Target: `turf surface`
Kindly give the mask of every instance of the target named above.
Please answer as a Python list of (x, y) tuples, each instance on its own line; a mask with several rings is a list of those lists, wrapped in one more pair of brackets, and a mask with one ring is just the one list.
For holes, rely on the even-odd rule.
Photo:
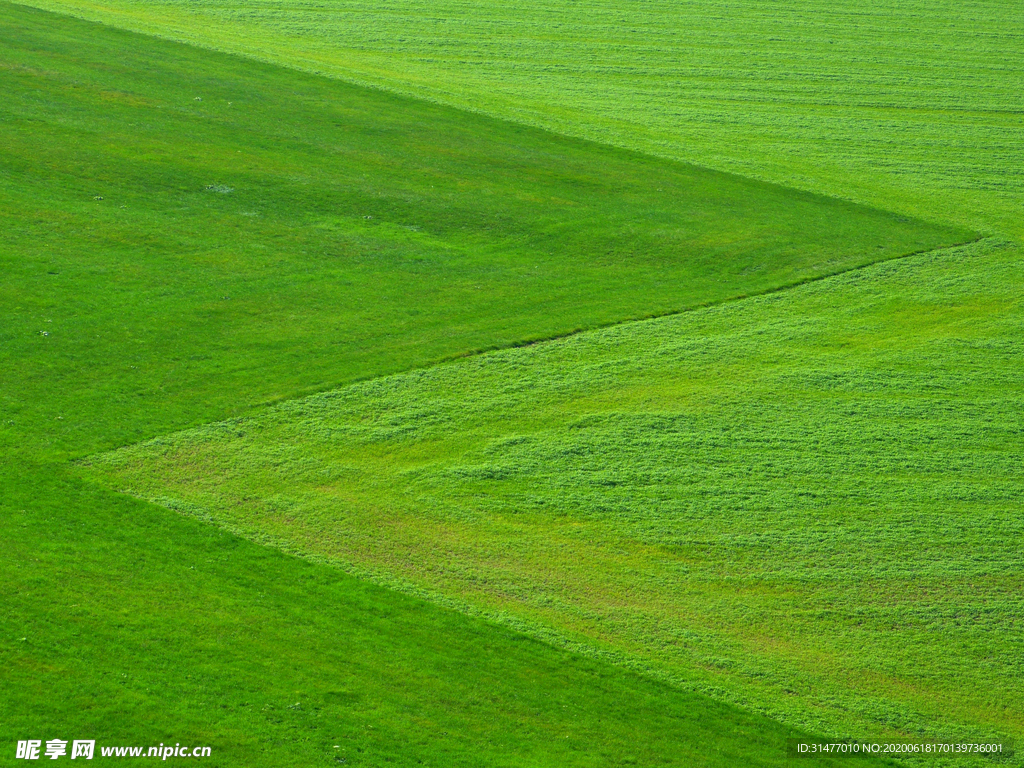
[[(156, 507), (98, 489), (68, 473), (68, 459), (240, 412), (257, 403), (490, 347), (760, 290), (970, 235), (965, 232), (672, 164), (31, 10), (2, 3), (0, 151), (2, 395), (0, 502), (4, 684), (0, 715), (4, 744), (27, 738), (97, 738), (101, 744), (152, 744), (173, 739), (211, 745), (218, 765), (351, 764), (525, 765), (781, 764), (790, 728), (459, 615), (259, 547)], [(720, 242), (699, 244), (712, 231)]]
[[(320, 723), (348, 723), (349, 755), (413, 764), (657, 764), (778, 762), (784, 728), (519, 639), (517, 656), (500, 631), (272, 553), (67, 476), (66, 459), (246, 410), (248, 406), (465, 353), (770, 289), (873, 260), (971, 237), (962, 227), (1021, 235), (1020, 19), (1007, 4), (776, 4), (769, 19), (754, 4), (649, 5), (624, 17), (618, 4), (520, 4), (512, 15), (496, 4), (161, 4), (116, 2), (60, 4), (76, 12), (635, 148), (840, 195), (957, 226), (942, 228), (299, 75), (1, 5), (3, 92), (0, 165), (3, 277), (3, 523), (15, 557), (3, 561), (9, 678), (0, 720), (14, 739), (37, 727), (81, 727), (141, 743), (188, 734), (238, 737), (220, 759), (229, 764), (335, 761)], [(744, 458), (692, 412), (668, 420), (623, 389), (595, 395), (579, 423), (553, 420), (543, 440), (503, 433), (518, 417), (502, 415), (406, 453), (401, 430), (432, 428), (431, 413), (399, 407), (359, 472), (309, 479), (334, 463), (335, 440), (310, 440), (313, 458), (272, 467), (260, 442), (250, 457), (263, 483), (286, 467), (292, 476), (259, 502), (271, 513), (247, 532), (336, 558), (337, 503), (348, 503), (349, 563), (458, 595), (453, 602), (508, 613), (726, 697), (817, 727), (847, 723), (917, 733), (1017, 733), (1019, 606), (1014, 562), (1018, 393), (1012, 377), (1017, 250), (987, 244), (941, 276), (892, 277), (866, 290), (913, 306), (880, 345), (916, 347), (903, 381), (836, 364), (790, 371), (811, 403), (764, 426), (776, 402), (718, 358), (720, 380), (703, 370), (704, 393), (731, 389), (731, 431), (748, 454), (781, 429), (778, 463), (744, 479)], [(856, 456), (881, 457), (888, 487), (935, 491), (955, 513), (921, 512), (921, 492), (873, 496), (787, 454), (825, 435), (851, 451), (827, 460), (878, 483)], [(725, 516), (704, 537), (672, 539), (670, 523), (699, 505), (656, 494), (699, 471), (726, 508), (748, 505), (751, 520)], [(681, 580), (725, 618), (712, 625), (651, 600), (666, 622), (629, 612), (637, 568), (654, 592)], [(393, 556), (417, 531), (449, 546), (458, 568), (443, 572)], [(929, 440), (919, 454), (883, 450), (906, 414)], [(818, 512), (833, 526), (788, 541), (779, 522)], [(496, 389), (471, 395), (438, 371), (455, 407), (516, 395)], [(344, 488), (296, 540), (297, 508)], [(567, 367), (564, 397), (600, 363), (584, 356)], [(683, 449), (707, 455), (690, 474), (659, 463)], [(781, 482), (755, 498), (744, 497), (785, 469), (818, 496)], [(828, 420), (852, 390), (878, 402)], [(843, 497), (871, 503), (858, 514), (826, 504), (836, 483)], [(396, 541), (357, 533), (379, 514)], [(808, 343), (818, 361), (836, 340), (825, 332)], [(837, 594), (868, 604), (858, 626)], [(706, 581), (669, 567), (683, 559), (703, 566)], [(640, 512), (663, 504), (667, 518), (645, 527)], [(457, 502), (455, 520), (437, 516), (436, 497)], [(871, 428), (864, 435), (829, 431), (834, 421)], [(394, 667), (358, 655), (375, 642)], [(800, 565), (746, 570), (796, 553)], [(664, 436), (638, 448), (626, 428)], [(741, 341), (723, 347), (760, 371)], [(866, 539), (894, 559), (848, 549)], [(494, 544), (513, 531), (521, 558)], [(342, 620), (352, 621), (349, 646), (336, 649)], [(846, 302), (820, 284), (828, 311)], [(572, 511), (560, 520), (543, 511), (556, 502)], [(611, 445), (599, 468), (582, 458)], [(829, 584), (823, 556), (843, 565)], [(941, 459), (961, 474), (938, 478)], [(801, 596), (813, 607), (783, 614)], [(878, 589), (847, 589), (867, 577)]]
[(875, 204), (886, 208), (1024, 237), (1024, 131), (1020, 130), (1024, 106), (1024, 17), (1017, 3), (1000, 0), (877, 0), (785, 0), (768, 6), (758, 0), (650, 0), (640, 5), (614, 0), (524, 0), (513, 5), (495, 0), (322, 0), (312, 3), (289, 0), (32, 0), (39, 5), (406, 92), (603, 141)]
[(3, 402), (15, 425), (7, 439), (80, 448), (105, 418), (104, 439), (117, 442), (152, 435), (199, 416), (198, 403), (229, 409), (418, 366), (447, 357), (754, 293), (878, 260), (971, 238), (964, 229), (928, 225), (869, 209), (557, 136), (308, 75), (134, 35), (7, 5), (1, 31), (5, 81), (0, 130), (0, 214), (4, 218), (3, 357), (19, 361), (19, 376), (4, 387)]
[(253, 544), (160, 508), (88, 486), (55, 467), (5, 461), (0, 468), (0, 534), (5, 542), (0, 617), (0, 737), (3, 765), (12, 764), (18, 739), (97, 739), (97, 746), (154, 746), (161, 743), (211, 746), (211, 756), (200, 762), (215, 766), (592, 766), (786, 765), (786, 741), (795, 731), (720, 703), (659, 684), (603, 662), (585, 659), (488, 624)]
[(891, 262), (776, 294), (484, 356), (362, 384), (124, 449), (91, 462), (111, 486), (211, 520), (249, 537), (409, 583), (483, 611), (507, 612), (787, 720), (833, 733), (1020, 737), (1022, 591), (1024, 391), (1019, 374), (1024, 326), (1020, 290), (1024, 274), (1017, 248), (988, 242)]

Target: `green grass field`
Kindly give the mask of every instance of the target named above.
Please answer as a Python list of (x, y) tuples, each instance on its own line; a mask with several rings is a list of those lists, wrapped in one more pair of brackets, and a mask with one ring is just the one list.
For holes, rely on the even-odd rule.
[[(0, 723), (10, 739), (77, 735), (136, 745), (184, 738), (218, 747), (218, 764), (334, 763), (336, 741), (348, 761), (449, 764), (730, 764), (736, 759), (778, 765), (792, 729), (562, 651), (250, 545), (82, 483), (67, 473), (67, 459), (238, 411), (256, 403), (498, 345), (759, 291), (970, 234), (671, 164), (315, 78), (4, 5), (2, 141), (4, 409), (5, 641), (9, 673)], [(770, 228), (773, 207), (790, 216), (791, 230)], [(702, 204), (717, 197), (723, 203), (709, 219)], [(698, 246), (713, 229), (721, 245)]]
[(19, 362), (18, 386), (6, 388), (8, 440), (79, 450), (105, 419), (101, 440), (116, 444), (165, 431), (200, 416), (199, 404), (227, 410), (426, 364), (448, 357), (755, 293), (870, 262), (975, 237), (963, 228), (929, 225), (873, 210), (570, 139), (311, 76), (90, 25), (67, 23), (56, 33), (49, 16), (8, 7), (3, 39), (5, 76), (0, 191), (5, 237), (3, 356)]
[(890, 210), (1024, 237), (1024, 138), (1020, 84), (1024, 78), (1024, 17), (1015, 3), (998, 0), (958, 3), (947, 0), (838, 0), (786, 0), (767, 7), (757, 0), (654, 0), (638, 5), (615, 0), (531, 0), (513, 5), (492, 0), (394, 0), (384, 3), (361, 0), (323, 0), (314, 4), (292, 0), (33, 0), (31, 4), (383, 87), (588, 138), (881, 206)]
[(987, 244), (880, 265), (782, 293), (378, 380), (124, 449), (94, 461), (112, 486), (220, 523), (249, 537), (409, 582), (482, 609), (522, 616), (675, 677), (812, 728), (837, 733), (1021, 736), (1022, 554), (1024, 391), (1020, 378), (1023, 269), (1016, 251)]
[(4, 765), (22, 763), (13, 759), (17, 739), (97, 739), (99, 745), (207, 744), (213, 751), (204, 764), (224, 766), (426, 765), (430, 766), (785, 765), (785, 740), (798, 732), (699, 695), (658, 684), (603, 661), (592, 661), (497, 627), (256, 545), (158, 508), (85, 485), (57, 467), (6, 461), (0, 470), (0, 518), (4, 539), (0, 653), (4, 661), (0, 715)]
[(318, 3), (36, 0), (39, 9), (0, 2), (0, 517), (6, 557), (0, 559), (0, 732), (8, 760), (18, 738), (95, 738), (105, 745), (180, 741), (213, 746), (213, 765), (782, 765), (793, 736), (1020, 737), (1021, 306), (1022, 20), (1007, 4), (777, 4), (589, 3)]

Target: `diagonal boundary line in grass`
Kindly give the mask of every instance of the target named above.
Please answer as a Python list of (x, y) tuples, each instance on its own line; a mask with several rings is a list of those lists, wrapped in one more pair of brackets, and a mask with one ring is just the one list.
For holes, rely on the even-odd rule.
[[(342, 83), (353, 86), (480, 117), (565, 139), (621, 151), (652, 160), (660, 161), (745, 180), (833, 201), (881, 211), (892, 212), (882, 206), (849, 197), (788, 184), (755, 174), (746, 174), (709, 165), (690, 159), (683, 160), (673, 156), (636, 148), (630, 145), (611, 142), (563, 131), (539, 123), (519, 119), (463, 104), (457, 104), (429, 97), (421, 92), (392, 87), (377, 82), (339, 75), (301, 66), (293, 62), (262, 56), (255, 52), (239, 50), (204, 43), (194, 40), (90, 18), (65, 9), (57, 10), (14, 0), (0, 0), (7, 4), (34, 11), (51, 14), (132, 34), (181, 45), (255, 63), (294, 71), (309, 76)], [(1024, 114), (1024, 110), (992, 110), (993, 113)], [(908, 215), (923, 222), (940, 223), (920, 216)], [(667, 312), (635, 319), (672, 315), (676, 312)], [(971, 244), (977, 239), (949, 245), (953, 247)], [(978, 238), (1001, 236), (999, 232), (991, 232)], [(748, 295), (762, 295), (764, 291)]]
[(580, 334), (621, 325), (683, 314), (759, 296), (763, 296), (786, 291), (808, 284), (832, 278), (874, 266), (878, 264), (891, 262), (929, 253), (935, 253), (956, 248), (960, 248), (989, 240), (994, 244), (1003, 242), (1003, 238), (995, 235), (980, 235), (972, 239), (933, 249), (923, 249), (844, 268), (836, 271), (813, 276), (765, 289), (700, 303), (684, 308), (629, 318), (587, 328), (579, 328), (567, 332), (514, 343), (505, 346), (471, 351), (443, 358), (439, 363), (473, 356), (500, 349), (511, 349), (530, 346), (548, 341), (566, 338)]
[[(30, 311), (21, 312), (10, 356), (28, 359), (18, 398), (31, 402), (22, 413), (37, 426), (27, 442), (10, 430), (12, 442), (82, 455), (274, 402), (478, 352), (672, 312), (978, 236), (979, 232), (929, 222), (862, 205), (546, 131), (308, 73), (18, 5), (4, 5), (5, 60), (28, 66), (13, 70), (4, 131), (12, 140), (10, 193), (0, 200), (12, 214), (12, 244), (18, 253), (7, 289), (27, 279), (31, 303), (58, 306), (67, 325), (40, 348)], [(126, 396), (158, 399), (160, 406), (124, 419), (107, 404)], [(96, 269), (117, 269), (126, 259), (138, 267), (124, 281), (103, 285), (103, 302), (96, 302)], [(60, 259), (63, 277), (36, 283), (57, 253), (77, 250), (88, 258)], [(53, 428), (54, 397), (88, 418)], [(131, 341), (112, 332), (127, 311), (140, 328)], [(210, 182), (231, 186), (234, 194), (212, 195)], [(187, 150), (197, 141), (211, 148), (197, 158)], [(84, 238), (99, 219), (101, 243)], [(45, 217), (67, 222), (45, 229)], [(68, 77), (85, 86), (68, 91)]]
[[(307, 397), (341, 388), (353, 384), (383, 379), (406, 372), (425, 370), (497, 351), (530, 347), (604, 329), (680, 315), (714, 307), (739, 302), (747, 299), (779, 293), (862, 270), (881, 264), (899, 261), (928, 253), (936, 253), (981, 243), (986, 241), (995, 246), (1015, 243), (1011, 239), (998, 235), (980, 235), (974, 238), (933, 249), (924, 249), (849, 267), (762, 290), (702, 303), (690, 307), (628, 318), (586, 328), (577, 328), (567, 332), (529, 339), (499, 346), (480, 348), (446, 356), (427, 364), (408, 368), (395, 372), (356, 378), (333, 385), (302, 390), (292, 395), (261, 401), (245, 411), (241, 416), (266, 407)], [(173, 430), (164, 434), (173, 434), (179, 430)]]
[[(722, 689), (689, 684), (680, 678), (623, 652), (572, 639), (542, 623), (504, 611), (489, 610), (436, 590), (427, 588), (390, 573), (368, 569), (358, 565), (311, 552), (291, 542), (263, 533), (256, 535), (220, 521), (193, 505), (167, 505), (153, 500), (135, 496), (125, 490), (114, 490), (95, 477), (82, 473), (82, 479), (89, 484), (196, 519), (245, 539), (299, 558), (338, 569), (351, 576), (470, 616), (501, 625), (556, 648), (615, 665), (674, 688), (699, 693), (783, 723), (768, 709)], [(341, 386), (319, 390), (260, 404), (228, 420), (245, 419), (269, 407), (299, 400), (351, 386), (427, 370), (492, 353), (535, 346), (606, 329), (681, 315), (791, 290), (844, 275), (926, 254), (938, 254), (986, 242), (994, 248), (1013, 244), (1009, 239), (996, 236), (981, 236), (968, 241), (936, 249), (923, 250), (873, 262), (752, 294), (734, 297), (672, 312), (608, 324), (600, 328), (581, 329), (573, 332), (498, 348), (481, 350), (447, 358), (429, 365), (411, 368), (400, 372), (348, 382)], [(119, 448), (71, 460), (69, 464), (80, 468), (94, 457), (117, 452)], [(154, 436), (145, 442), (181, 432), (200, 429), (206, 424)]]
[[(237, 4), (203, 0), (183, 13), (168, 13), (166, 4), (118, 0), (103, 5), (92, 0), (21, 0), (160, 34), (185, 37), (210, 46), (294, 62), (293, 66), (425, 95), (429, 99), (510, 116), (525, 124), (544, 124), (564, 132), (732, 170), (900, 210), (1019, 237), (1019, 194), (989, 195), (1017, 172), (1020, 143), (994, 158), (988, 148), (1000, 130), (1015, 130), (1005, 121), (998, 127), (981, 116), (1017, 106), (1011, 74), (1021, 60), (1007, 31), (1020, 29), (1008, 8), (989, 7), (956, 34), (949, 21), (958, 15), (950, 5), (916, 2), (866, 11), (850, 1), (828, 9), (844, 22), (833, 30), (806, 24), (808, 7), (791, 3), (764, 19), (756, 3), (713, 3), (714, 11), (674, 10), (670, 2), (657, 2), (636, 25), (617, 24), (613, 15), (581, 16), (572, 5), (551, 11), (536, 1), (515, 14), (494, 3), (482, 3), (478, 11), (459, 3), (445, 3), (441, 13), (430, 13), (430, 3), (416, 2), (378, 14), (365, 3), (338, 17), (347, 4), (335, 2), (320, 8), (292, 8), (294, 25), (271, 13), (239, 14)], [(514, 51), (495, 49), (488, 27), (505, 23), (517, 44)], [(697, 90), (681, 90), (662, 74), (686, 71)], [(533, 36), (535, 25), (559, 20), (564, 35)], [(886, 149), (894, 120), (905, 152), (896, 157)], [(911, 20), (929, 31), (927, 39), (899, 32)], [(450, 29), (446, 53), (438, 58), (433, 38)], [(910, 60), (922, 66), (893, 82), (887, 79)], [(943, 152), (950, 131), (964, 134), (956, 152)], [(954, 120), (964, 107), (977, 110), (977, 120)], [(920, 114), (936, 114), (949, 106), (947, 119), (921, 121)], [(853, 70), (849, 62), (865, 49), (873, 53)], [(715, 103), (725, 106), (734, 119), (719, 121)], [(552, 74), (544, 69), (564, 58), (568, 66)], [(642, 106), (633, 102), (638, 87), (648, 96)], [(991, 59), (1008, 65), (998, 72), (989, 67)], [(938, 70), (945, 75), (937, 80), (920, 76)], [(862, 114), (862, 104), (873, 105), (872, 114)], [(680, 45), (693, 32), (695, 45)], [(711, 136), (710, 155), (701, 145)], [(808, 67), (786, 67), (796, 59)], [(598, 83), (597, 91), (579, 86)]]
[[(467, 612), (465, 605), (460, 598), (438, 598), (437, 594), (429, 589), (421, 589), (389, 574), (374, 570), (374, 563), (369, 563), (369, 569), (353, 566), (342, 558), (332, 559), (329, 553), (322, 557), (306, 552), (301, 544), (297, 546), (275, 539), (272, 535), (258, 530), (245, 533), (233, 527), (222, 523), (223, 527), (264, 544), (310, 559), (330, 563), (362, 578), (367, 578), (377, 583), (424, 597), (434, 602), (440, 602), (463, 612)], [(485, 609), (472, 610), (473, 615), (477, 615), (505, 623), (540, 639), (565, 647), (571, 647), (582, 652), (603, 654), (608, 652), (586, 644), (569, 646), (564, 644), (574, 642), (557, 632), (552, 633), (542, 625), (539, 629), (530, 621), (524, 621), (516, 616), (511, 616), (500, 611), (495, 612)], [(964, 262), (959, 251), (965, 250), (969, 246), (957, 246), (949, 248), (934, 249), (925, 253), (921, 263), (940, 265), (951, 274), (957, 273), (959, 265)], [(638, 667), (634, 666), (635, 662), (628, 657), (624, 658), (613, 652), (610, 656), (603, 657), (620, 664), (624, 664), (677, 686), (691, 690), (699, 690), (710, 693), (715, 693), (710, 689), (704, 689), (678, 680), (640, 662)], [(163, 497), (147, 494), (148, 500), (190, 516), (203, 517), (204, 510), (188, 502), (176, 503), (175, 499), (166, 499), (170, 504), (163, 504)], [(895, 281), (900, 281), (899, 275), (904, 274), (903, 283), (913, 283), (914, 271), (905, 272), (899, 263), (888, 267), (880, 267), (881, 271)], [(235, 427), (233, 423), (244, 419), (231, 419), (222, 425), (226, 433), (216, 428), (206, 433), (205, 437), (216, 440), (218, 435), (225, 434), (227, 440), (232, 440)], [(981, 238), (988, 242), (988, 246), (981, 249), (971, 249), (963, 255), (968, 257), (981, 251), (985, 254), (991, 255), (1003, 245), (1010, 245), (1010, 243), (1001, 244), (999, 238)], [(725, 314), (734, 319), (745, 317), (742, 307), (734, 307), (730, 312), (712, 314)], [(802, 292), (810, 296), (820, 296), (829, 289), (825, 287)], [(766, 307), (766, 317), (775, 316), (770, 308), (777, 302), (755, 302)], [(302, 413), (301, 405), (299, 409), (289, 408), (282, 412), (284, 419), (288, 420), (288, 414)], [(167, 450), (173, 454), (173, 442), (163, 444), (163, 448), (155, 445), (156, 451)], [(750, 708), (750, 702), (729, 697), (728, 701)], [(465, 386), (471, 388), (480, 384), (471, 376)], [(409, 378), (406, 374), (398, 374), (394, 377), (398, 380), (405, 379), (416, 381), (418, 377)], [(834, 289), (834, 298), (842, 302), (843, 291)], [(855, 276), (848, 281), (852, 287), (861, 283)], [(883, 287), (887, 284), (883, 281), (870, 284)], [(482, 369), (485, 364), (481, 363), (469, 367)], [(969, 281), (970, 270), (961, 280)], [(426, 381), (436, 381), (435, 377), (427, 376)], [(337, 402), (345, 402), (344, 392)], [(325, 403), (333, 399), (329, 396), (321, 401)], [(895, 260), (890, 259), (878, 264), (887, 264)], [(502, 356), (507, 359), (515, 359), (507, 354)], [(183, 439), (187, 442), (190, 438), (184, 434)], [(690, 322), (696, 322), (700, 328), (700, 319)], [(303, 424), (305, 420), (299, 419), (298, 424)], [(415, 403), (416, 399), (410, 399), (409, 403)], [(200, 433), (200, 441), (206, 438)], [(395, 391), (401, 388), (400, 382)], [(195, 430), (185, 430), (184, 432), (197, 431)], [(145, 463), (138, 465), (145, 468)], [(830, 303), (826, 306), (836, 306)], [(244, 429), (240, 425), (237, 429)], [(717, 695), (724, 695), (720, 691)], [(642, 334), (643, 330), (636, 332)], [(202, 432), (201, 427), (197, 432)], [(128, 458), (131, 463), (130, 454)], [(125, 487), (122, 485), (114, 487)]]

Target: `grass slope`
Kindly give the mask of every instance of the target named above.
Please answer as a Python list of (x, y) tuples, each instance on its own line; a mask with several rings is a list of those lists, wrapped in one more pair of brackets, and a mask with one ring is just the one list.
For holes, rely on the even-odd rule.
[[(26, 431), (57, 446), (80, 445), (100, 417), (107, 421), (106, 439), (124, 442), (143, 434), (125, 432), (133, 424), (153, 435), (198, 416), (197, 402), (227, 409), (422, 365), (449, 356), (720, 300), (971, 237), (966, 230), (928, 225), (873, 210), (553, 135), (353, 86), (4, 4), (0, 38), (5, 94), (0, 109), (0, 215), (4, 219), (2, 359), (20, 361), (18, 379), (6, 382), (2, 401), (16, 423), (6, 439), (20, 444)], [(125, 421), (125, 409), (149, 416)]]
[(34, 472), (22, 463), (0, 464), (0, 533), (5, 543), (0, 590), (0, 653), (4, 671), (0, 689), (0, 762), (12, 764), (18, 739), (96, 739), (99, 746), (205, 745), (213, 751), (202, 763), (213, 766), (536, 766), (781, 766), (787, 764), (785, 740), (798, 734), (769, 720), (647, 680), (609, 664), (587, 660), (446, 609), (347, 577), (334, 568), (309, 564), (153, 506), (87, 486), (48, 465)]
[(902, 733), (959, 739), (963, 734), (1021, 736), (1024, 517), (1024, 390), (1021, 379), (1024, 268), (1017, 248), (987, 242), (879, 265), (777, 294), (481, 357), (370, 382), (274, 407), (264, 413), (164, 437), (94, 459), (91, 470), (110, 484), (181, 511), (211, 517), (236, 532), (423, 587), (484, 611), (507, 612), (796, 723), (844, 734)]
[[(238, 412), (256, 402), (514, 340), (657, 308), (648, 278), (662, 268), (676, 283), (659, 294), (681, 305), (773, 285), (736, 244), (752, 235), (795, 278), (850, 252), (841, 242), (847, 213), (885, 243), (945, 240), (950, 231), (616, 152), (10, 5), (0, 3), (0, 452), (0, 605), (0, 733), (7, 750), (20, 738), (96, 738), (103, 744), (199, 743), (214, 747), (213, 765), (435, 765), (782, 764), (784, 739), (796, 733), (764, 719), (511, 634), (506, 631), (256, 546), (157, 507), (86, 485), (68, 472), (68, 458)], [(711, 216), (733, 236), (734, 263), (712, 262), (722, 293), (703, 296), (670, 265), (686, 224), (702, 194), (717, 200), (731, 188), (736, 209)], [(834, 219), (834, 253), (733, 223), (770, 219), (768, 199), (791, 201), (788, 216)], [(586, 302), (590, 279), (620, 298), (604, 305)], [(598, 214), (619, 225), (643, 211), (631, 229), (590, 231)], [(618, 258), (600, 269), (584, 263), (597, 247)], [(616, 203), (598, 211), (586, 198), (595, 192)], [(648, 188), (654, 178), (671, 182), (667, 193)], [(549, 199), (564, 190), (564, 211)]]
[(494, 0), (392, 0), (323, 0), (314, 4), (292, 0), (30, 0), (32, 4), (366, 82), (677, 159), (689, 160), (906, 212), (1024, 237), (1024, 131), (1020, 130), (1024, 106), (1024, 18), (1015, 2), (932, 0), (786, 0), (766, 5), (758, 0), (650, 0), (641, 5), (615, 0), (528, 0), (512, 5)]

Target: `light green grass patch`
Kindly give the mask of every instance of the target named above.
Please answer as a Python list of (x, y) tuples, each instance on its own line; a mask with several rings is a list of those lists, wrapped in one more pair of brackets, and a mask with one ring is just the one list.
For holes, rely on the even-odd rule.
[(911, 734), (958, 738), (965, 733), (1020, 735), (1022, 526), (1024, 410), (1020, 250), (989, 242), (890, 262), (777, 294), (605, 330), (369, 382), (275, 407), (260, 414), (164, 437), (90, 460), (90, 475), (144, 498), (171, 497), (196, 505), (231, 530), (390, 580), (397, 580), (485, 612), (506, 613), (792, 723), (840, 734)]

